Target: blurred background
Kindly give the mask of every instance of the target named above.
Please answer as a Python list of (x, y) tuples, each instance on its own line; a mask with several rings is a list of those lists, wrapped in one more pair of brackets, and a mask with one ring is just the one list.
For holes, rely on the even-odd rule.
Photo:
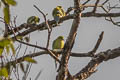
[[(76, 52), (80, 53), (83, 52), (87, 52), (93, 49), (101, 32), (104, 31), (104, 36), (102, 42), (99, 47), (97, 52), (109, 50), (107, 49), (113, 49), (119, 47), (120, 47), (120, 35), (119, 37), (120, 32), (120, 28), (114, 25), (110, 22), (106, 21), (105, 18), (87, 17), (86, 18), (82, 17), (80, 23), (79, 30), (78, 28), (77, 35), (75, 41), (74, 48), (73, 46), (72, 52)], [(44, 22), (44, 18), (43, 17), (33, 6), (34, 5), (38, 6), (45, 14), (48, 14), (47, 19), (52, 20), (53, 20), (52, 13), (53, 8), (54, 8), (59, 5), (61, 5), (64, 9), (65, 11), (68, 8), (73, 6), (73, 0), (49, 0), (51, 1), (45, 0), (16, 0), (17, 2), (18, 3), (16, 7), (11, 7), (11, 18), (14, 19), (14, 16), (17, 16), (16, 22), (18, 27), (21, 24), (26, 23), (27, 18), (31, 16), (39, 16), (41, 20), (40, 23)], [(42, 70), (42, 72), (39, 78), (39, 80), (55, 80), (56, 74), (57, 74), (56, 71), (54, 63), (54, 59), (52, 58), (48, 55), (43, 55), (35, 58), (36, 61), (37, 59), (38, 64), (34, 64), (33, 63), (32, 68), (28, 77), (28, 80), (29, 80), (30, 77), (33, 80), (34, 80), (39, 71)], [(98, 71), (87, 79), (88, 80), (119, 80), (120, 69), (120, 58), (115, 58), (117, 59), (110, 60), (106, 62), (104, 62), (97, 67)], [(68, 20), (64, 22), (58, 27), (53, 28), (52, 35), (51, 34), (50, 44), (49, 48), (51, 49), (51, 46), (54, 39), (61, 35), (65, 37), (65, 39), (66, 39), (69, 33), (71, 26), (73, 20)], [(87, 65), (91, 58), (71, 57), (70, 57), (69, 64), (69, 70), (73, 75), (75, 74)], [(48, 36), (47, 30), (43, 30), (45, 31), (36, 31), (30, 34), (31, 38), (30, 40), (32, 44), (36, 44), (37, 41), (37, 45), (45, 47), (47, 42), (47, 34)], [(119, 0), (110, 0), (111, 5), (113, 5), (117, 4)], [(26, 46), (24, 44), (20, 53), (19, 56), (22, 56)], [(29, 47), (27, 51), (28, 54), (33, 52), (34, 48)], [(4, 29), (4, 24), (2, 23), (0, 23), (0, 28)], [(0, 11), (0, 17), (3, 17), (2, 8)], [(92, 1), (88, 4), (94, 4), (96, 0), (90, 0)], [(104, 12), (102, 9), (98, 8), (97, 11), (100, 12)], [(116, 18), (117, 22), (118, 20), (119, 22), (120, 18)], [(36, 52), (42, 50), (37, 49), (36, 48)], [(87, 9), (87, 11), (90, 11), (92, 9)], [(85, 0), (81, 0), (82, 3)], [(112, 12), (117, 12), (117, 10), (116, 10)], [(21, 75), (23, 75), (23, 74), (21, 71)]]

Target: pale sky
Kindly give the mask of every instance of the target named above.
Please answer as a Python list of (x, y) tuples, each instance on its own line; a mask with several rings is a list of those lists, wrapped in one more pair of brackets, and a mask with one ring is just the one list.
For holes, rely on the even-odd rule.
[[(120, 32), (120, 28), (107, 21), (103, 18), (87, 17), (89, 18), (82, 18), (80, 24), (80, 26), (78, 30), (77, 35), (74, 46), (72, 50), (72, 52), (87, 52), (91, 50), (92, 50), (95, 45), (101, 31), (104, 31), (104, 36), (101, 44), (97, 52), (104, 51), (108, 49), (113, 49), (119, 47), (120, 47), (120, 38), (119, 36)], [(15, 0), (19, 3), (18, 4), (16, 7), (12, 7), (11, 10), (11, 15), (13, 19), (13, 16), (17, 16), (17, 24), (18, 26), (23, 23), (25, 23), (28, 17), (31, 16), (35, 15), (40, 17), (42, 23), (44, 21), (42, 16), (33, 6), (33, 4), (38, 6), (44, 13), (48, 13), (47, 19), (51, 20), (53, 19), (51, 14), (53, 9), (54, 8), (58, 5), (61, 5), (66, 10), (68, 7), (73, 6), (73, 0), (49, 0), (51, 1), (45, 0)], [(55, 80), (56, 73), (54, 65), (54, 60), (48, 55), (42, 55), (44, 56), (39, 56), (35, 58), (37, 60), (38, 64), (34, 64), (32, 67), (29, 78), (30, 77), (34, 80), (34, 79), (37, 74), (39, 70), (42, 70), (42, 73), (39, 80)], [(120, 68), (119, 70), (120, 64), (120, 58), (115, 58), (117, 59), (110, 60), (106, 62), (104, 62), (97, 67), (98, 71), (87, 79), (88, 80), (119, 80)], [(66, 39), (69, 33), (71, 27), (72, 21), (73, 20), (68, 20), (61, 24), (61, 26), (54, 28), (52, 32), (50, 43), (50, 49), (51, 47), (52, 42), (57, 36), (62, 35), (66, 38), (64, 39)], [(78, 58), (71, 57), (69, 61), (69, 69), (71, 73), (71, 74), (75, 74), (80, 70), (85, 67), (90, 60), (90, 58)], [(31, 43), (35, 44), (37, 40), (38, 45), (43, 46), (45, 47), (46, 43), (47, 35), (47, 30), (43, 31), (38, 32), (38, 31), (31, 33)], [(0, 28), (4, 28), (1, 26), (4, 24), (0, 23)], [(33, 51), (33, 48), (31, 48), (27, 51)], [(0, 18), (2, 15), (1, 10), (0, 12)], [(114, 1), (110, 3), (112, 3), (116, 4), (114, 2), (115, 0)]]

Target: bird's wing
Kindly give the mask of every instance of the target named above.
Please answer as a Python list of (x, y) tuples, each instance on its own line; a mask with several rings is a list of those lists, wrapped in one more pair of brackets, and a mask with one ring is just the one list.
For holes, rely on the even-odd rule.
[(55, 44), (56, 40), (54, 40), (52, 46), (53, 51), (55, 48)]
[(61, 49), (65, 48), (64, 47), (64, 40), (61, 40)]
[(61, 7), (61, 11), (63, 18), (65, 15), (65, 13), (63, 9)]
[(55, 7), (52, 12), (52, 16), (54, 16), (55, 12)]
[(52, 11), (52, 15), (53, 17), (58, 15), (59, 13), (61, 16), (61, 10), (58, 8), (54, 8), (53, 13)]
[(52, 15), (53, 17), (57, 15), (58, 13), (58, 9), (54, 8), (53, 13), (52, 11)]
[(58, 11), (59, 9), (59, 15), (60, 13), (61, 17), (64, 17), (65, 16), (65, 12), (64, 12), (63, 8), (59, 8)]
[(35, 23), (39, 23), (39, 17), (36, 16), (35, 19)]
[(27, 23), (33, 24), (32, 23), (34, 22), (35, 18), (34, 16), (30, 16), (32, 17), (28, 18)]

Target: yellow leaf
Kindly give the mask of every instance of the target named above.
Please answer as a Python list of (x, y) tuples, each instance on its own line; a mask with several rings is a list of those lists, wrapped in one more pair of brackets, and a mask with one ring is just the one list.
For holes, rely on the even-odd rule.
[(12, 42), (8, 39), (6, 37), (3, 41), (4, 45), (4, 47), (10, 44)]
[(0, 48), (3, 48), (4, 46), (4, 40), (1, 40), (0, 43)]
[(1, 57), (4, 49), (4, 48), (0, 48), (0, 55)]
[(15, 0), (5, 0), (5, 2), (9, 5), (16, 6), (16, 4), (17, 4)]
[(7, 68), (4, 67), (0, 69), (0, 76), (8, 77), (8, 72)]
[(9, 48), (8, 44), (5, 48), (6, 48), (7, 54), (9, 54), (10, 49), (9, 51), (10, 46)]
[(0, 55), (1, 57), (4, 49), (4, 37), (1, 37), (0, 35)]
[(23, 36), (16, 36), (17, 39), (22, 40), (23, 40)]
[(0, 38), (0, 56), (1, 56), (4, 49), (5, 48), (8, 54), (9, 52), (10, 47), (13, 53), (14, 55), (15, 53), (15, 51), (12, 39), (8, 37), (7, 38), (1, 37)]
[(9, 7), (7, 6), (5, 6), (3, 10), (4, 14), (4, 19), (7, 24), (9, 24), (10, 20), (10, 14)]
[(37, 63), (35, 60), (30, 57), (25, 57), (24, 60), (31, 63)]

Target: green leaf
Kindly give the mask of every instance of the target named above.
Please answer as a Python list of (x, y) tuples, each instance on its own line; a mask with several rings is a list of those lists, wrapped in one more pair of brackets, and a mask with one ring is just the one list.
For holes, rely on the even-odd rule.
[(20, 68), (23, 72), (24, 74), (25, 72), (24, 64), (22, 63), (20, 63)]
[(4, 49), (5, 47), (8, 54), (10, 50), (10, 47), (13, 53), (14, 54), (15, 54), (15, 50), (12, 39), (8, 37), (7, 38), (1, 37), (0, 38), (0, 56), (1, 56)]
[(10, 50), (9, 48), (10, 48), (8, 45), (5, 47), (6, 49), (8, 55)]
[(17, 39), (22, 40), (23, 40), (23, 36), (16, 36)]
[(14, 0), (5, 0), (5, 2), (9, 5), (16, 6), (17, 4), (18, 3)]
[(31, 63), (37, 63), (35, 60), (30, 57), (25, 57), (24, 60)]
[(0, 69), (0, 76), (8, 77), (8, 72), (7, 68), (4, 67)]
[(4, 49), (4, 48), (0, 48), (0, 55), (1, 57)]
[(4, 47), (9, 45), (11, 42), (11, 40), (6, 38), (3, 40), (4, 46)]
[(4, 44), (3, 39), (5, 38), (1, 37), (0, 38), (0, 55), (1, 57), (4, 49)]
[(9, 7), (7, 6), (5, 6), (3, 10), (4, 14), (4, 19), (7, 24), (9, 24), (10, 20), (10, 14)]
[(0, 48), (3, 48), (4, 46), (4, 42), (5, 38), (0, 36)]

